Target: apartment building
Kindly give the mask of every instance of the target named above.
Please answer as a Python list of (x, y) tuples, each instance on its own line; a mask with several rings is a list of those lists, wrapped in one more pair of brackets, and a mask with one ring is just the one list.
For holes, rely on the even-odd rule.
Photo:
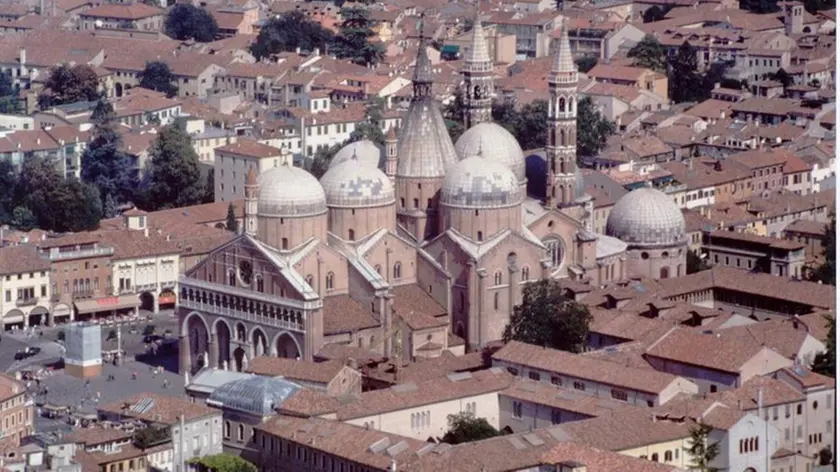
[[(827, 447), (836, 455), (836, 426), (834, 422), (836, 406), (836, 383), (834, 379), (813, 372), (799, 365), (775, 372), (773, 377), (787, 383), (804, 396), (804, 402), (796, 404), (796, 418), (794, 424), (796, 431), (796, 436), (793, 440), (796, 446), (793, 450), (801, 450), (804, 455), (812, 458), (816, 456), (822, 448)], [(801, 436), (798, 432), (801, 426), (803, 430)], [(801, 417), (799, 411), (803, 411)]]
[(589, 78), (598, 82), (621, 85), (630, 86), (638, 90), (646, 90), (666, 99), (668, 98), (668, 78), (662, 74), (651, 70), (637, 67), (621, 66), (610, 64), (598, 64), (586, 74)]
[(0, 446), (6, 450), (20, 446), (24, 437), (35, 434), (35, 408), (33, 400), (29, 395), (25, 383), (3, 373), (0, 377), (0, 385), (3, 393), (0, 397), (0, 427), (2, 427), (2, 436), (0, 436)]
[(122, 124), (132, 127), (140, 127), (154, 123), (164, 126), (173, 123), (181, 114), (182, 104), (179, 100), (167, 98), (164, 94), (140, 87), (132, 89), (113, 101), (113, 107), (118, 121)]
[(758, 271), (782, 277), (803, 278), (807, 275), (804, 270), (805, 260), (805, 245), (794, 241), (742, 232), (717, 230), (704, 235), (703, 249), (708, 256), (708, 261), (716, 265)]
[(15, 131), (4, 135), (0, 132), (0, 158), (8, 161), (17, 167), (21, 165), (27, 156), (33, 156), (42, 158), (52, 162), (60, 173), (65, 176), (74, 176), (78, 177), (81, 169), (81, 156), (90, 138), (90, 133), (86, 126), (82, 127), (67, 125), (53, 127), (49, 126), (43, 129)]
[(247, 138), (240, 138), (235, 142), (214, 148), (215, 195), (216, 202), (227, 202), (244, 198), (246, 179), (249, 171), (253, 169), (257, 175), (271, 168), (286, 165), (293, 165), (291, 153)]
[(50, 262), (46, 259), (41, 257), (35, 247), (28, 245), (21, 245), (0, 248), (0, 292), (2, 296), (0, 300), (0, 312), (2, 316), (3, 330), (19, 329), (31, 326), (46, 325), (50, 320), (51, 297), (50, 288)]
[(573, 354), (563, 351), (512, 341), (492, 355), (493, 366), (505, 369), (513, 375), (552, 385), (560, 389), (571, 390), (596, 397), (605, 398), (643, 407), (654, 407), (665, 403), (678, 394), (689, 394), (698, 393), (697, 385), (685, 378), (673, 374), (647, 369), (631, 368), (617, 363)]
[(82, 30), (107, 29), (120, 29), (144, 31), (160, 31), (162, 27), (165, 13), (162, 9), (142, 3), (109, 3), (87, 9), (79, 13), (79, 26)]

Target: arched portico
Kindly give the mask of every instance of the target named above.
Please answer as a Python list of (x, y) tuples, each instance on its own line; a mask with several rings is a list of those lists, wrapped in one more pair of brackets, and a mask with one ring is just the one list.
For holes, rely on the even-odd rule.
[(7, 331), (14, 329), (20, 329), (24, 327), (25, 316), (22, 310), (16, 309), (12, 309), (6, 313), (3, 317), (3, 329)]
[(278, 357), (296, 359), (301, 357), (302, 350), (298, 341), (294, 335), (287, 331), (282, 331), (276, 335), (272, 344), (275, 348), (275, 352)]
[(46, 325), (48, 320), (49, 311), (44, 307), (40, 306), (36, 306), (32, 308), (27, 317), (28, 326), (39, 326)]
[(268, 355), (270, 351), (269, 352), (267, 337), (263, 329), (258, 326), (254, 326), (251, 330), (249, 337), (251, 348), (251, 358), (259, 356)]

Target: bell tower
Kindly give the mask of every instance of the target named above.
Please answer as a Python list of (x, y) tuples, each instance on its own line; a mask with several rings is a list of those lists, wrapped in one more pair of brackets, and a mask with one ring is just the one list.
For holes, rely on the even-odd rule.
[(258, 194), (259, 188), (257, 176), (253, 167), (248, 171), (245, 189), (245, 204), (244, 233), (256, 238), (257, 232)]
[(465, 108), (464, 117), (464, 125), (467, 130), (478, 123), (492, 121), (493, 63), (490, 57), (487, 46), (483, 27), (480, 18), (480, 10), (477, 4), (476, 16), (473, 25), (470, 48), (467, 52), (462, 69), (463, 82), (462, 93)]
[(548, 142), (546, 148), (547, 173), (546, 206), (568, 206), (575, 203), (575, 174), (577, 169), (576, 154), (577, 124), (577, 95), (578, 71), (572, 56), (569, 40), (567, 19), (562, 19), (561, 35), (548, 81), (549, 90), (548, 129)]

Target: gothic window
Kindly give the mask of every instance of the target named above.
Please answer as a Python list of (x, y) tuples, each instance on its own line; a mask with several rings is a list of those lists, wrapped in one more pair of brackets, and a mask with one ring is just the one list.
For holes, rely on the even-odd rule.
[(288, 238), (283, 237), (281, 241), (281, 249), (283, 250), (287, 250), (288, 248)]
[(481, 87), (477, 85), (476, 85), (473, 90), (474, 91), (473, 96), (474, 94), (474, 99), (480, 99), (482, 98)]
[(566, 133), (565, 129), (561, 129), (560, 132), (560, 143), (558, 143), (562, 146), (565, 146), (566, 144)]
[(524, 266), (521, 270), (521, 277), (522, 281), (528, 281), (530, 278), (529, 268), (528, 266)]
[(566, 101), (564, 97), (560, 97), (558, 100), (557, 110), (560, 114), (566, 112)]
[(496, 271), (494, 275), (494, 285), (501, 285), (502, 283), (502, 272), (500, 271)]
[(260, 292), (264, 292), (264, 281), (262, 276), (258, 275), (257, 277), (256, 275), (256, 281), (257, 291)]
[(395, 279), (399, 279), (402, 277), (401, 272), (401, 262), (396, 262), (393, 268), (393, 278)]
[(564, 253), (563, 244), (561, 239), (554, 237), (543, 240), (543, 242), (546, 247), (546, 258), (549, 259), (550, 267), (558, 267), (563, 264)]
[(479, 242), (483, 241), (483, 232), (481, 231), (477, 231), (477, 241)]
[(239, 265), (238, 272), (239, 277), (240, 281), (243, 285), (250, 285), (252, 280), (253, 271), (253, 267), (249, 261), (241, 261)]
[(494, 294), (494, 310), (499, 310), (500, 298), (500, 296), (498, 292), (497, 292), (495, 293)]
[(326, 281), (325, 285), (327, 290), (333, 290), (334, 286), (334, 274), (331, 272), (329, 272), (326, 277)]
[(662, 267), (660, 270), (660, 279), (665, 279), (669, 277), (669, 268), (667, 267)]
[(236, 275), (234, 270), (229, 270), (228, 273), (228, 282), (230, 286), (235, 286), (236, 284)]
[(353, 229), (349, 229), (348, 232), (348, 237), (349, 241), (355, 241), (355, 233)]

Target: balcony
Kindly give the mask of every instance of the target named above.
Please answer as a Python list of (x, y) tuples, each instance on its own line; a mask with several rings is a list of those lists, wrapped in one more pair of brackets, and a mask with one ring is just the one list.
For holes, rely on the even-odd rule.
[(148, 292), (146, 291), (154, 292), (156, 291), (157, 285), (154, 283), (148, 283), (146, 284), (139, 284), (135, 286), (135, 289), (137, 293)]
[(110, 256), (114, 254), (114, 249), (107, 247), (99, 247), (97, 248), (85, 249), (61, 252), (57, 250), (51, 250), (48, 254), (49, 260), (53, 262), (72, 259), (99, 257)]
[(129, 294), (134, 293), (134, 288), (131, 286), (125, 286), (119, 288), (118, 293), (120, 295)]
[(39, 299), (38, 297), (30, 297), (28, 298), (18, 298), (15, 303), (17, 307), (24, 307), (36, 305), (38, 303)]
[(93, 298), (95, 292), (92, 290), (79, 290), (72, 292), (73, 298), (76, 299), (86, 299)]

